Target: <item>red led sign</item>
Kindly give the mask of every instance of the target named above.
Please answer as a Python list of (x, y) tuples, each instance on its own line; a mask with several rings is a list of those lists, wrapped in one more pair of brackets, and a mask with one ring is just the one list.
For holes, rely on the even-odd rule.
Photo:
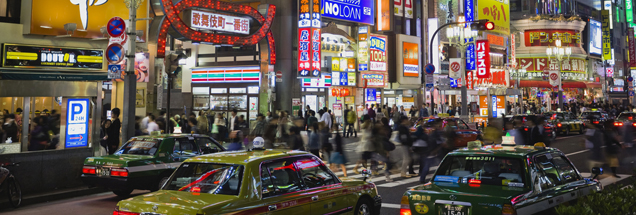
[[(194, 42), (204, 42), (217, 44), (221, 44), (245, 46), (250, 46), (256, 44), (266, 37), (268, 42), (270, 61), (271, 65), (275, 64), (276, 59), (274, 38), (270, 28), (274, 19), (276, 6), (269, 4), (265, 19), (257, 10), (250, 6), (231, 3), (214, 0), (183, 0), (174, 5), (171, 0), (162, 0), (163, 8), (166, 15), (164, 16), (159, 33), (158, 44), (157, 57), (161, 58), (165, 57), (165, 53), (166, 41), (169, 28), (172, 27), (177, 33)], [(235, 36), (211, 33), (207, 33), (196, 31), (187, 26), (179, 16), (179, 14), (189, 8), (202, 8), (219, 11), (246, 15), (255, 19), (262, 26), (254, 33), (247, 36)]]

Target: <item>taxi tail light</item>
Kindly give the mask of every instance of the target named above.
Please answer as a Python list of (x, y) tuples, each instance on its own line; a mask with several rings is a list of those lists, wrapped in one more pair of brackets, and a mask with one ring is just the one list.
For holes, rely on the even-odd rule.
[(112, 215), (139, 215), (140, 213), (131, 212), (119, 211), (119, 210), (118, 206), (114, 211)]
[(558, 122), (557, 127), (562, 127), (562, 125), (563, 124), (559, 123)]
[(593, 121), (593, 124), (599, 124), (599, 121)]
[(516, 215), (516, 212), (514, 208), (511, 204), (504, 204), (502, 208), (502, 215)]
[(400, 215), (411, 215), (410, 206), (408, 196), (402, 196), (400, 210)]
[(481, 180), (477, 179), (470, 179), (469, 182), (469, 184), (481, 184)]
[(128, 171), (127, 169), (121, 168), (114, 168), (110, 170), (110, 175), (116, 177), (128, 177), (129, 172)]
[(621, 122), (616, 122), (615, 121), (614, 126), (623, 126), (623, 123)]
[(94, 166), (83, 166), (82, 171), (83, 174), (96, 174), (96, 167)]
[(633, 123), (633, 126), (636, 127), (636, 123)]

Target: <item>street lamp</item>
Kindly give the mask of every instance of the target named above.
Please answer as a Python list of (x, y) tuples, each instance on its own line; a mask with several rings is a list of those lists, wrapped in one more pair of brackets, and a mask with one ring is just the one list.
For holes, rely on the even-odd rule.
[(562, 80), (561, 75), (562, 77), (562, 63), (567, 57), (567, 61), (572, 53), (571, 47), (562, 48), (561, 45), (561, 41), (562, 40), (558, 39), (555, 42), (555, 47), (550, 47), (546, 48), (546, 53), (549, 61), (553, 55), (555, 58), (559, 63), (558, 62), (559, 74), (559, 88), (558, 95), (559, 107), (562, 111), (563, 109), (563, 97)]
[(446, 35), (449, 40), (449, 44), (457, 47), (461, 55), (461, 78), (462, 82), (461, 93), (461, 116), (465, 121), (468, 117), (467, 98), (467, 91), (465, 65), (465, 57), (466, 49), (470, 44), (474, 44), (475, 39), (478, 35), (478, 30), (471, 29), (471, 25), (465, 22), (465, 18), (462, 16), (458, 16), (458, 23), (450, 26), (447, 29)]

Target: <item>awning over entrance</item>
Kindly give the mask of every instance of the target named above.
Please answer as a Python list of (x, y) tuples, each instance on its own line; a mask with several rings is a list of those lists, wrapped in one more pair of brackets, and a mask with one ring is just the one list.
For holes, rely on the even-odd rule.
[[(601, 88), (601, 84), (592, 82), (593, 83), (589, 83), (577, 81), (565, 81), (567, 82), (563, 82), (563, 88)], [(520, 80), (519, 85), (519, 87), (530, 87), (549, 88), (553, 88), (552, 84), (551, 86), (549, 82), (550, 81), (529, 80)], [(511, 81), (513, 85), (515, 84), (516, 80)]]

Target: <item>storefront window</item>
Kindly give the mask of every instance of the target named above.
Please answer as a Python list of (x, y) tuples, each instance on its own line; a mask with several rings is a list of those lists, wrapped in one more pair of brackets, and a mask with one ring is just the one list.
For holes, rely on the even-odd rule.
[(259, 87), (257, 86), (252, 86), (248, 87), (248, 93), (251, 94), (258, 94), (259, 90)]
[(247, 93), (246, 90), (246, 88), (230, 88), (230, 94), (243, 94)]
[(240, 110), (246, 110), (247, 108), (247, 97), (246, 95), (243, 95), (239, 96), (229, 96), (229, 109), (231, 110), (235, 109)]
[(227, 88), (212, 88), (210, 91), (211, 94), (226, 94), (227, 92)]
[(227, 95), (220, 95), (219, 96), (215, 95), (211, 95), (210, 98), (210, 109), (213, 110), (222, 110), (227, 109), (228, 105)]

